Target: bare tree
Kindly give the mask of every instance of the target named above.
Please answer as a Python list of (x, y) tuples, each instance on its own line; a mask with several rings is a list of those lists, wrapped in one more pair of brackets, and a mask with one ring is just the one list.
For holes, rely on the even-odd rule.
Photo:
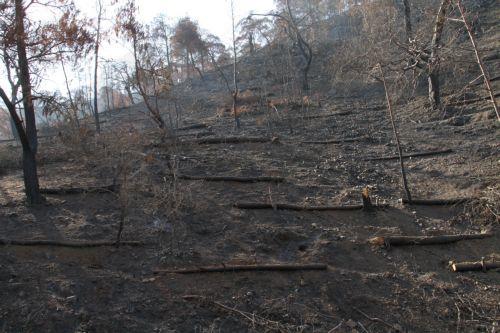
[(239, 129), (241, 126), (240, 119), (238, 113), (237, 107), (238, 93), (238, 85), (237, 68), (237, 64), (238, 56), (237, 58), (236, 39), (236, 30), (235, 21), (234, 6), (234, 2), (235, 1), (231, 0), (231, 7), (232, 29), (232, 35), (233, 57), (233, 87), (234, 89), (232, 95), (232, 103), (233, 101), (232, 110), (234, 115), (236, 128)]
[(189, 80), (190, 76), (190, 69), (192, 68), (197, 71), (201, 78), (204, 79), (202, 71), (198, 68), (194, 59), (194, 54), (198, 53), (200, 54), (204, 51), (205, 47), (200, 34), (198, 24), (190, 19), (188, 16), (184, 18), (180, 19), (176, 26), (175, 26), (173, 35), (171, 39), (174, 49), (175, 55), (179, 58), (183, 58), (185, 63), (186, 75)]
[(310, 88), (309, 81), (309, 73), (313, 59), (313, 53), (312, 48), (306, 40), (301, 32), (296, 19), (292, 11), (291, 0), (284, 0), (285, 9), (286, 13), (252, 14), (249, 16), (269, 16), (278, 18), (285, 22), (288, 28), (287, 30), (289, 37), (297, 48), (299, 52), (301, 59), (300, 63), (298, 65), (302, 78), (302, 90), (307, 92)]
[(97, 18), (97, 26), (95, 39), (94, 54), (95, 58), (94, 69), (94, 86), (93, 84), (94, 92), (94, 112), (96, 131), (98, 133), (100, 133), (100, 125), (98, 103), (98, 79), (99, 57), (99, 51), (101, 40), (101, 24), (103, 12), (103, 7), (102, 0), (97, 0), (98, 15)]
[(382, 83), (383, 83), (389, 116), (391, 124), (393, 130), (393, 134), (396, 142), (400, 164), (401, 173), (403, 185), (408, 202), (411, 204), (412, 198), (409, 188), (406, 173), (403, 159), (403, 155), (398, 131), (396, 125), (393, 112), (391, 99), (389, 93), (385, 75), (382, 65), (379, 62), (378, 66), (380, 70)]
[[(80, 22), (77, 18), (77, 12), (69, 2), (64, 1), (39, 3), (34, 1), (25, 4), (23, 0), (16, 0), (11, 3), (5, 3), (0, 8), (1, 16), (5, 23), (1, 25), (2, 33), (0, 39), (2, 46), (10, 50), (5, 52), (11, 57), (11, 63), (17, 57), (17, 66), (16, 73), (22, 92), (22, 102), (25, 116), (24, 123), (16, 111), (17, 96), (8, 96), (2, 88), (0, 88), (0, 96), (5, 104), (13, 120), (21, 141), (23, 153), (23, 172), (26, 196), (28, 204), (37, 204), (43, 201), (39, 188), (36, 158), (38, 146), (35, 112), (33, 101), (31, 73), (30, 68), (36, 64), (56, 59), (64, 47), (75, 52), (84, 52), (89, 39), (85, 22)], [(62, 13), (56, 24), (51, 23), (47, 24), (30, 20), (26, 17), (26, 8), (33, 5), (44, 6), (61, 9)]]
[(483, 62), (478, 50), (477, 43), (474, 36), (472, 29), (466, 18), (465, 8), (460, 0), (456, 0), (462, 19), (467, 31), (473, 47), (475, 53), (476, 59), (480, 68), (485, 85), (488, 92), (496, 114), (498, 120), (500, 121), (500, 116), (495, 98), (495, 94), (494, 94), (492, 86), (491, 86), (489, 74)]
[(429, 101), (433, 109), (439, 108), (441, 104), (440, 93), (439, 70), (439, 52), (443, 30), (446, 19), (446, 13), (449, 6), (450, 6), (451, 0), (442, 0), (436, 17), (433, 35), (430, 47), (430, 56), (427, 64), (428, 68), (428, 79)]
[(144, 28), (136, 19), (137, 15), (137, 8), (134, 0), (129, 0), (119, 11), (115, 28), (117, 34), (122, 35), (128, 40), (132, 42), (135, 71), (135, 83), (153, 120), (165, 136), (168, 130), (165, 122), (161, 114), (159, 103), (159, 97), (169, 91), (172, 86), (170, 69), (162, 63), (162, 59), (158, 59), (151, 53), (153, 49), (148, 42), (148, 37)]

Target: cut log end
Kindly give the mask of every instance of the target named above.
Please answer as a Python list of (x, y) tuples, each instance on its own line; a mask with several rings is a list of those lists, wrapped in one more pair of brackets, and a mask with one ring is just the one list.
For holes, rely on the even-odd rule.
[(362, 198), (363, 206), (363, 210), (368, 211), (372, 210), (373, 208), (373, 207), (370, 196), (369, 189), (366, 187), (365, 187), (362, 192)]
[(477, 262), (471, 262), (453, 263), (451, 264), (451, 268), (453, 272), (480, 271), (487, 272), (488, 270), (499, 269), (500, 267), (500, 262), (494, 261), (482, 261), (484, 260)]

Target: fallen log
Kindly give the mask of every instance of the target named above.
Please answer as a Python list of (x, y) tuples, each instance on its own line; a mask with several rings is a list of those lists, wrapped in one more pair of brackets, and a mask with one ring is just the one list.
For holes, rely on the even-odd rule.
[[(44, 139), (57, 137), (59, 135), (57, 134), (52, 134), (48, 135), (42, 135), (37, 137), (38, 140)], [(3, 139), (5, 140), (0, 140), (0, 143), (7, 143), (12, 142), (16, 142), (19, 140), (13, 139)]]
[(41, 188), (40, 191), (41, 194), (56, 195), (82, 194), (89, 193), (112, 193), (118, 191), (118, 186), (114, 185), (109, 185), (104, 187), (94, 187), (82, 188), (78, 187), (72, 188)]
[(179, 134), (175, 135), (175, 138), (187, 137), (194, 136), (197, 138), (198, 138), (215, 135), (215, 133), (210, 131), (205, 131), (203, 132), (199, 132), (189, 133)]
[[(247, 202), (238, 202), (233, 205), (235, 208), (249, 210), (263, 210), (268, 209), (281, 210), (304, 211), (346, 211), (363, 210), (364, 206), (362, 205), (350, 205), (328, 206), (307, 206), (290, 204), (282, 203), (271, 204), (267, 203)], [(377, 206), (371, 206), (374, 208), (388, 207), (387, 206), (379, 205)]]
[(352, 113), (349, 111), (345, 111), (343, 112), (339, 112), (321, 115), (317, 115), (303, 116), (303, 117), (301, 116), (293, 118), (293, 119), (300, 120), (309, 120), (316, 119), (327, 118), (337, 116), (342, 116), (349, 115)]
[[(69, 240), (67, 241), (45, 240), (16, 240), (0, 239), (0, 245), (7, 245), (20, 246), (49, 246), (58, 247), (81, 248), (87, 248), (102, 247), (117, 246), (117, 241), (73, 241)], [(142, 246), (146, 244), (143, 242), (135, 241), (120, 241), (119, 245), (130, 246)]]
[(258, 143), (279, 142), (279, 139), (275, 137), (274, 138), (260, 137), (216, 137), (212, 138), (206, 138), (190, 141), (183, 141), (186, 143), (191, 143), (189, 142), (200, 144), (229, 144), (252, 143)]
[(483, 239), (485, 238), (492, 237), (494, 233), (481, 233), (479, 234), (465, 234), (451, 235), (429, 236), (393, 236), (373, 237), (367, 241), (373, 245), (384, 246), (388, 247), (395, 246), (424, 245), (432, 245), (447, 244), (465, 240)]
[(244, 183), (267, 182), (284, 182), (286, 178), (280, 177), (267, 176), (251, 177), (225, 176), (200, 176), (182, 175), (178, 175), (177, 178), (187, 180), (200, 180), (214, 182), (239, 182)]
[[(446, 150), (441, 150), (425, 152), (420, 152), (408, 154), (401, 156), (405, 159), (417, 157), (425, 157), (439, 155), (448, 154), (453, 152), (453, 150), (451, 149), (444, 149)], [(392, 156), (386, 156), (370, 158), (365, 159), (365, 161), (377, 161), (394, 160), (398, 160), (400, 156), (394, 155), (390, 155)]]
[(176, 129), (179, 131), (184, 131), (196, 129), (203, 129), (208, 127), (208, 125), (203, 123), (199, 124), (195, 124), (182, 127)]
[(400, 199), (403, 204), (411, 205), (432, 206), (448, 206), (462, 204), (472, 200), (472, 198), (462, 198), (440, 199), (412, 199), (411, 201), (406, 198), (401, 198), (403, 199)]
[(361, 141), (366, 139), (368, 137), (357, 137), (355, 138), (339, 139), (323, 141), (301, 141), (302, 144), (335, 144), (352, 142), (356, 142)]
[(154, 273), (157, 274), (169, 273), (180, 274), (195, 274), (204, 273), (227, 272), (259, 271), (292, 271), (315, 270), (327, 270), (327, 264), (264, 264), (262, 265), (233, 265), (211, 266), (199, 267), (191, 269), (167, 270), (155, 270)]
[(468, 262), (456, 263), (452, 263), (451, 268), (453, 272), (479, 271), (481, 271), (485, 272), (489, 270), (498, 269), (500, 268), (500, 262), (496, 261), (482, 261), (478, 262)]

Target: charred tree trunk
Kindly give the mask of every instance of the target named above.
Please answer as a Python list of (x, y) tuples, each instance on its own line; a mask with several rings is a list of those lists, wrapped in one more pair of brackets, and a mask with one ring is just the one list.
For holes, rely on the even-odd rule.
[(125, 85), (125, 89), (130, 100), (131, 104), (134, 104), (135, 103), (134, 99), (130, 85)]
[(29, 65), (27, 57), (24, 26), (25, 10), (21, 0), (15, 0), (16, 40), (16, 44), (18, 56), (19, 78), (21, 85), (23, 100), (23, 105), (25, 112), (25, 122), (26, 132), (31, 150), (36, 154), (38, 145), (35, 113), (34, 108), (31, 89), (31, 82), (29, 70)]
[[(21, 122), (15, 110), (15, 105), (9, 105), (8, 108), (11, 115), (15, 121), (18, 132), (22, 137), (23, 155), (23, 170), (26, 196), (28, 204), (38, 204), (42, 202), (43, 198), (40, 193), (37, 171), (36, 158), (38, 140), (37, 135), (35, 112), (32, 98), (31, 83), (26, 47), (24, 22), (25, 14), (25, 10), (22, 0), (15, 0), (16, 45), (17, 49), (18, 57), (19, 77), (21, 85), (23, 98), (23, 104), (25, 113), (26, 129), (24, 130)], [(4, 97), (5, 93), (3, 93), (1, 98), (9, 100)]]
[(232, 109), (234, 114), (236, 129), (240, 129), (241, 126), (237, 108), (238, 96), (238, 91), (237, 68), (237, 61), (236, 38), (235, 23), (234, 8), (234, 4), (233, 0), (231, 0), (232, 27), (232, 31), (233, 53), (233, 78), (234, 90), (232, 94)]
[(93, 85), (94, 93), (94, 114), (96, 130), (97, 133), (100, 133), (100, 125), (98, 105), (98, 72), (99, 58), (100, 36), (101, 23), (102, 13), (102, 4), (100, 0), (98, 2), (99, 10), (97, 24), (97, 32), (95, 44), (95, 52), (94, 57), (95, 55), (94, 74), (94, 87)]
[(187, 48), (186, 51), (186, 79), (189, 80), (190, 78), (190, 67), (189, 52)]
[(441, 103), (440, 96), (439, 69), (439, 54), (438, 56), (443, 31), (446, 18), (446, 12), (450, 4), (451, 0), (442, 0), (436, 18), (433, 35), (431, 43), (431, 54), (428, 63), (428, 81), (429, 99), (432, 109), (436, 109), (440, 107)]
[(165, 42), (165, 46), (167, 65), (170, 71), (171, 69), (172, 71), (171, 51), (170, 48), (169, 34), (167, 30), (168, 29), (164, 24), (163, 27), (163, 35)]
[(410, 5), (409, 0), (403, 0), (404, 11), (405, 23), (405, 29), (406, 33), (407, 41), (410, 41), (412, 38), (413, 31), (411, 19), (411, 9)]
[(26, 132), (22, 124), (22, 121), (16, 111), (15, 105), (9, 99), (3, 89), (0, 87), (0, 96), (7, 107), (13, 123), (19, 136), (22, 145), (23, 153), (23, 176), (27, 201), (30, 204), (35, 204), (43, 202), (43, 197), (41, 196), (37, 174), (36, 155), (31, 148)]
[(202, 80), (203, 81), (204, 81), (204, 77), (202, 71), (197, 67), (192, 53), (190, 53), (190, 57), (191, 63), (193, 67), (198, 73), (200, 77)]
[(289, 23), (294, 31), (296, 37), (299, 50), (301, 55), (303, 59), (303, 63), (301, 64), (302, 78), (302, 87), (303, 91), (307, 91), (310, 89), (309, 80), (309, 73), (312, 62), (313, 56), (312, 49), (308, 43), (304, 39), (297, 25), (291, 9), (290, 0), (286, 0), (286, 5), (289, 17)]

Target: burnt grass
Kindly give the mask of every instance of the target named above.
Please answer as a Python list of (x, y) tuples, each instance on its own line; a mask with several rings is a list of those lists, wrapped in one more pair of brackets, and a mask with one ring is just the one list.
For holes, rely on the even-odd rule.
[[(336, 99), (325, 96), (321, 107), (311, 106), (304, 109), (280, 108), (278, 113), (253, 105), (242, 117), (242, 130), (235, 130), (231, 114), (217, 114), (213, 102), (203, 101), (182, 115), (182, 127), (203, 122), (210, 127), (182, 131), (179, 141), (161, 142), (145, 117), (136, 112), (140, 105), (105, 115), (107, 136), (69, 144), (58, 138), (40, 143), (40, 178), (43, 187), (97, 186), (126, 181), (120, 193), (93, 193), (47, 197), (47, 204), (30, 208), (23, 205), (22, 175), (14, 166), (0, 173), (0, 239), (114, 240), (124, 210), (126, 215), (122, 239), (146, 241), (145, 247), (109, 247), (86, 249), (9, 246), (0, 246), (0, 332), (332, 332), (423, 332), (492, 332), (499, 323), (499, 275), (496, 271), (452, 273), (449, 261), (478, 261), (482, 258), (499, 260), (498, 216), (486, 220), (468, 212), (468, 206), (436, 207), (403, 206), (398, 200), (403, 196), (398, 161), (370, 161), (366, 159), (397, 153), (383, 99)], [(489, 190), (498, 191), (498, 123), (487, 115), (491, 107), (486, 101), (466, 106), (461, 112), (470, 116), (461, 124), (428, 121), (422, 98), (394, 107), (405, 153), (452, 148), (452, 153), (405, 160), (412, 195), (420, 199), (470, 197), (481, 197)], [(269, 263), (327, 263), (327, 271), (202, 273), (189, 275), (155, 274), (155, 270), (230, 264), (264, 264)], [(360, 204), (362, 188), (369, 186), (373, 202), (389, 204), (388, 208), (372, 212), (356, 211), (311, 212), (234, 209), (233, 204), (241, 201), (311, 205)], [(380, 248), (366, 242), (371, 237), (389, 235), (435, 235), (479, 232), (493, 230), (495, 237), (444, 245)], [(278, 176), (287, 178), (283, 183), (236, 183), (178, 179), (175, 175)], [(197, 137), (254, 136), (279, 138), (273, 142), (233, 144), (199, 144), (191, 140)], [(362, 137), (360, 141), (335, 144), (308, 144), (303, 141), (344, 139)], [(128, 147), (136, 152), (129, 161), (115, 152)], [(332, 115), (316, 119), (311, 115)], [(115, 176), (124, 164), (120, 178)]]

